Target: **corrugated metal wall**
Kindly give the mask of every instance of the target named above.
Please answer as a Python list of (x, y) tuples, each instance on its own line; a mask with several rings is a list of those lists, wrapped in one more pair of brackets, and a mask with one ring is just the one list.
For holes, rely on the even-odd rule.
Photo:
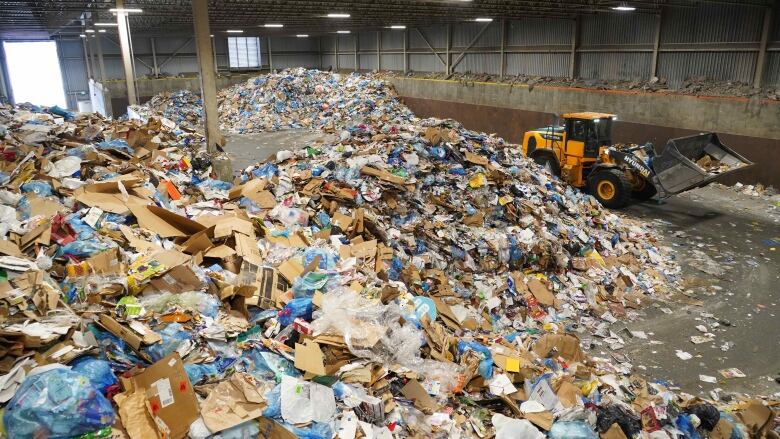
[[(765, 8), (750, 6), (709, 4), (697, 7), (666, 7), (661, 20), (660, 47), (656, 73), (675, 87), (690, 78), (698, 76), (751, 83), (754, 75)], [(381, 38), (381, 69), (386, 70), (442, 73), (446, 71), (447, 25), (436, 25), (418, 29), (424, 38), (415, 29), (367, 31), (346, 35), (331, 35), (309, 38), (271, 37), (273, 68), (298, 67), (336, 68), (336, 41), (338, 37), (338, 67), (343, 70), (373, 70), (377, 68), (377, 31)], [(576, 65), (578, 76), (585, 79), (607, 79), (636, 80), (648, 79), (652, 70), (652, 54), (658, 16), (632, 13), (600, 13), (581, 17)], [(569, 75), (574, 19), (528, 19), (507, 21), (505, 36), (505, 74), (564, 77)], [(451, 25), (450, 60), (453, 72), (485, 73), (495, 75), (501, 74), (502, 21), (496, 20), (485, 27), (485, 23), (461, 23)], [(194, 44), (185, 37), (155, 38), (158, 65), (178, 51), (160, 70), (172, 74), (197, 72), (197, 65)], [(59, 44), (68, 94), (75, 106), (75, 97), (88, 92), (81, 40), (62, 40)], [(764, 80), (766, 84), (780, 85), (780, 17), (775, 19), (770, 35), (770, 50), (767, 54)], [(105, 54), (106, 77), (113, 79), (123, 78), (123, 74), (116, 37), (104, 37), (102, 46)], [(133, 36), (133, 46), (138, 59), (135, 64), (138, 76), (151, 73), (151, 45), (149, 37)], [(228, 69), (226, 38), (218, 37), (215, 42), (219, 68)], [(268, 58), (266, 42), (262, 40), (262, 61), (267, 68)], [(406, 34), (408, 51), (406, 61), (403, 54)], [(357, 43), (357, 66), (355, 52), (356, 39)], [(469, 46), (468, 54), (460, 55)]]

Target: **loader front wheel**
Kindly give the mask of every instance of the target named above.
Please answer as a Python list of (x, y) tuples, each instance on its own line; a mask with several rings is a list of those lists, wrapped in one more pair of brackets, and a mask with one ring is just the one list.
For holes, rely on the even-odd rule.
[(632, 197), (638, 200), (642, 200), (643, 201), (648, 200), (657, 194), (657, 191), (653, 184), (642, 178), (639, 183), (632, 188)]
[(591, 194), (604, 206), (610, 208), (621, 208), (627, 205), (630, 201), (632, 190), (631, 184), (627, 176), (621, 171), (617, 169), (605, 169), (597, 172), (594, 176), (589, 179), (589, 189)]

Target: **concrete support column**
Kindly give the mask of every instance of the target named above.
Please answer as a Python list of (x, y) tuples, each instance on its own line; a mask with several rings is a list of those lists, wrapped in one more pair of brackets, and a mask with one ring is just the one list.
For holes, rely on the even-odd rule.
[(216, 75), (218, 76), (219, 74), (217, 56), (215, 39), (213, 35), (210, 35), (210, 37), (212, 49), (214, 64), (214, 70)]
[(377, 62), (377, 71), (381, 71), (381, 46), (382, 42), (381, 35), (381, 30), (377, 30), (377, 40), (376, 42), (377, 46), (376, 50)]
[(575, 19), (572, 33), (571, 38), (570, 64), (569, 69), (569, 78), (573, 79), (579, 77), (579, 65), (577, 53), (579, 43), (581, 23), (581, 16), (577, 15)]
[(208, 0), (193, 0), (192, 2), (196, 47), (201, 85), (201, 91), (204, 111), (206, 142), (207, 150), (210, 154), (212, 159), (212, 168), (220, 180), (227, 181), (232, 181), (232, 168), (229, 160), (217, 159), (218, 145), (223, 145), (223, 138), (219, 128), (219, 119), (217, 103), (217, 93), (215, 69), (211, 41), (208, 14)]
[(84, 58), (84, 60), (88, 78), (93, 78), (93, 74), (92, 74), (90, 58), (88, 51), (88, 44), (87, 40), (89, 37), (88, 33), (86, 38), (82, 38)]
[(273, 57), (272, 52), (271, 37), (269, 36), (266, 38), (267, 42), (267, 49), (269, 61), (269, 71), (273, 72)]
[(506, 52), (507, 28), (507, 21), (502, 19), (501, 27), (501, 31), (500, 62), (500, 78), (503, 79), (505, 75), (506, 69)]
[(318, 37), (318, 47), (319, 65), (319, 69), (322, 70), (323, 68), (323, 64), (322, 45), (322, 36)]
[(403, 71), (405, 75), (408, 71), (408, 39), (409, 41), (408, 34), (408, 28), (404, 29), (403, 40)]
[(757, 59), (754, 76), (754, 88), (760, 88), (762, 85), (766, 60), (767, 47), (772, 23), (773, 8), (767, 7), (765, 10), (762, 33), (759, 52)]
[(334, 70), (337, 74), (339, 71), (339, 57), (340, 59), (339, 52), (339, 42), (340, 38), (339, 34), (336, 34), (335, 39), (335, 48), (334, 53), (335, 63), (334, 61), (335, 66)]
[(446, 74), (448, 77), (451, 73), (451, 56), (452, 36), (452, 32), (451, 25), (447, 23), (446, 28), (446, 64), (445, 66), (446, 70)]
[(655, 29), (653, 50), (651, 64), (650, 79), (657, 76), (658, 59), (659, 55), (659, 51), (661, 36), (662, 21), (663, 7), (662, 12), (656, 16)]
[(136, 92), (135, 81), (130, 44), (130, 40), (127, 17), (127, 13), (122, 11), (124, 7), (124, 0), (116, 0), (116, 6), (118, 10), (117, 15), (118, 31), (124, 72), (127, 86), (128, 101), (129, 105), (137, 105), (138, 101)]
[(100, 81), (102, 82), (106, 80), (105, 71), (105, 67), (102, 46), (102, 37), (98, 33), (95, 39), (98, 65)]
[(96, 50), (96, 43), (97, 35), (94, 33), (90, 34), (87, 34), (87, 41), (89, 56), (89, 61), (91, 69), (92, 75), (92, 80), (98, 81), (99, 71), (98, 73)]
[(152, 57), (153, 67), (153, 72), (152, 72), (155, 77), (159, 77), (159, 70), (157, 57), (156, 52), (156, 45), (155, 38), (151, 36), (150, 41), (150, 45)]
[(354, 71), (358, 71), (359, 69), (359, 59), (358, 54), (359, 38), (359, 34), (355, 32), (354, 37)]

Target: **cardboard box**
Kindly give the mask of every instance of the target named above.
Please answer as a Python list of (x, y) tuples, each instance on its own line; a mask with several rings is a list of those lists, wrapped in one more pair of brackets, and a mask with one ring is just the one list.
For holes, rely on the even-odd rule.
[(180, 439), (186, 437), (191, 424), (200, 414), (197, 400), (192, 386), (184, 369), (182, 361), (178, 353), (172, 353), (151, 366), (132, 378), (133, 387), (137, 389), (145, 388), (146, 402), (157, 425), (158, 435), (167, 427), (170, 439)]

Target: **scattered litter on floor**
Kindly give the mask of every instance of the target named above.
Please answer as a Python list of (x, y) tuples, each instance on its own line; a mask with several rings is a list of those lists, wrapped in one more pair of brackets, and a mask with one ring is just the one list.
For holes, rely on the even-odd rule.
[[(216, 180), (196, 129), (197, 103), (178, 93), (153, 101), (154, 108), (137, 108), (137, 118), (123, 122), (29, 106), (0, 108), (0, 123), (7, 133), (2, 141), (0, 273), (0, 394), (6, 401), (2, 418), (10, 437), (236, 437), (488, 437), (507, 438), (636, 437), (671, 438), (725, 430), (744, 438), (774, 429), (774, 400), (734, 393), (713, 402), (675, 391), (672, 384), (635, 374), (627, 355), (598, 356), (601, 344), (620, 349), (628, 336), (611, 325), (633, 320), (641, 309), (678, 291), (680, 272), (648, 225), (604, 209), (592, 198), (560, 182), (500, 138), (467, 130), (453, 120), (417, 119), (380, 79), (358, 75), (344, 76), (300, 69), (255, 78), (221, 94), (222, 125), (236, 133), (315, 126), (339, 139), (285, 152), (242, 170), (233, 182)], [(678, 350), (681, 360), (693, 356)]]

